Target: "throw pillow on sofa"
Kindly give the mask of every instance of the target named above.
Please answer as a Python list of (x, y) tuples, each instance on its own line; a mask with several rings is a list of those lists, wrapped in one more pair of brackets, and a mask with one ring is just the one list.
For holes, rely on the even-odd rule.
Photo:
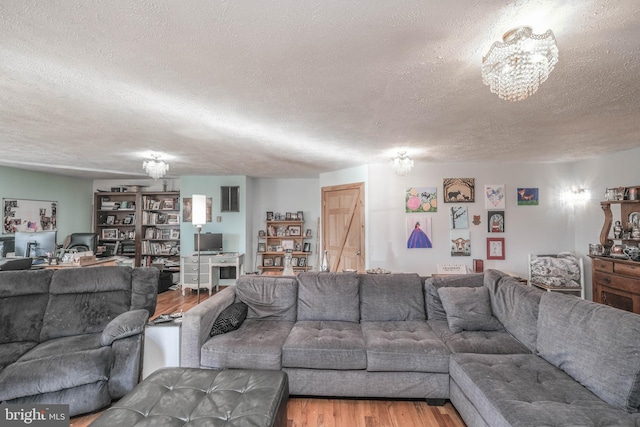
[(233, 304), (226, 308), (219, 314), (214, 323), (210, 332), (210, 336), (220, 335), (238, 329), (247, 317), (248, 307), (245, 303), (239, 302)]
[(445, 287), (437, 289), (445, 311), (449, 328), (454, 333), (458, 333), (464, 330), (471, 331), (492, 331), (504, 329), (496, 318), (492, 316), (489, 292), (487, 288), (483, 287)]

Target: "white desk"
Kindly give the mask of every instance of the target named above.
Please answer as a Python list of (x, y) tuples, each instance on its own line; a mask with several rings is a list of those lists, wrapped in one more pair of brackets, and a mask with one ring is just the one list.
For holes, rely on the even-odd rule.
[[(200, 287), (208, 289), (210, 296), (213, 286), (218, 292), (219, 288), (220, 274), (219, 269), (222, 267), (236, 267), (236, 278), (244, 273), (243, 265), (244, 261), (244, 254), (236, 253), (223, 253), (217, 254), (209, 254), (205, 253), (200, 255), (199, 275)], [(198, 258), (197, 253), (190, 256), (181, 257), (181, 274), (182, 294), (184, 295), (186, 288), (194, 289), (198, 289)]]

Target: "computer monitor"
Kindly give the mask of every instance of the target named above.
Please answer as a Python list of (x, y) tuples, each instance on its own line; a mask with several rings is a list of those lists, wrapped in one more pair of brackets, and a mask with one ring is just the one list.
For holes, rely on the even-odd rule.
[(15, 255), (21, 257), (45, 257), (47, 253), (55, 253), (57, 246), (57, 231), (28, 232), (15, 232)]
[(93, 233), (72, 233), (69, 238), (69, 242), (65, 249), (75, 249), (79, 252), (88, 251), (92, 251), (95, 255), (97, 251), (97, 234)]
[[(223, 233), (201, 233), (200, 236), (200, 248), (199, 248), (201, 252), (223, 252)], [(194, 236), (194, 250), (198, 252), (198, 235), (197, 232)]]

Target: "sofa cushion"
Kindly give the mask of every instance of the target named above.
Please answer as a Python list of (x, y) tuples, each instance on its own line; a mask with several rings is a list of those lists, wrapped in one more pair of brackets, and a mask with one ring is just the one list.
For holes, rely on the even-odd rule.
[[(40, 342), (59, 337), (100, 332), (104, 329), (109, 322), (120, 314), (130, 310), (132, 298), (131, 279), (131, 268), (125, 267), (94, 267), (90, 268), (64, 269), (56, 270), (51, 280), (49, 302), (45, 313), (43, 325), (40, 336)], [(153, 286), (157, 290), (157, 276)]]
[(640, 400), (640, 315), (632, 313), (564, 294), (544, 292), (541, 298), (538, 322), (538, 334), (537, 347), (539, 355), (555, 366), (563, 370), (607, 403), (630, 412), (637, 412)]
[(438, 289), (438, 293), (441, 299), (442, 304), (445, 310), (448, 324), (452, 332), (458, 333), (464, 330), (471, 331), (493, 331), (503, 329), (502, 325), (492, 314), (489, 293), (488, 289), (484, 287), (443, 287)]
[(0, 273), (0, 344), (19, 342), (39, 342), (45, 312), (49, 298), (49, 288), (53, 270), (32, 270), (30, 271), (8, 271)]
[(447, 373), (449, 365), (449, 352), (444, 344), (424, 321), (386, 321), (384, 322), (362, 322), (361, 326), (366, 348), (367, 366), (367, 371), (426, 372), (434, 372)]
[(483, 285), (484, 274), (479, 274), (456, 275), (437, 277), (433, 277), (425, 279), (424, 288), (425, 286), (425, 302), (427, 319), (438, 320), (446, 320), (446, 315), (439, 296), (437, 290), (442, 287), (478, 287)]
[(492, 354), (511, 354), (530, 353), (527, 348), (510, 334), (504, 330), (494, 331), (463, 331), (459, 333), (454, 333), (450, 330), (447, 322), (443, 320), (430, 320), (426, 322), (436, 334), (445, 344), (452, 353), (469, 353)]
[(365, 369), (367, 365), (365, 347), (360, 325), (356, 323), (336, 321), (298, 321), (293, 328), (282, 349), (282, 366), (289, 368), (330, 369), (339, 370)]
[(354, 273), (302, 272), (298, 274), (298, 302), (297, 317), (298, 321), (319, 321), (323, 320), (353, 322), (360, 322), (360, 304), (358, 276)]
[(637, 426), (640, 418), (610, 406), (575, 381), (569, 375), (533, 354), (521, 355), (502, 355), (456, 354), (451, 357), (450, 371), (452, 392), (452, 402), (457, 408), (461, 403), (457, 398), (457, 393), (462, 393), (475, 408), (489, 427), (519, 426), (524, 427), (559, 426)]
[(562, 288), (581, 288), (580, 277), (580, 260), (572, 252), (562, 252), (554, 256), (537, 256), (532, 258), (530, 264), (531, 274), (530, 280), (532, 285), (539, 285), (543, 287)]
[(359, 278), (360, 284), (360, 315), (362, 321), (401, 321), (426, 320), (422, 282), (418, 274), (360, 274)]
[[(490, 282), (485, 279), (485, 285), (489, 290), (491, 301), (491, 309), (493, 314), (505, 328), (508, 332), (525, 345), (530, 351), (534, 352), (536, 348), (537, 332), (537, 322), (540, 299), (543, 291), (537, 288), (523, 285), (510, 276), (504, 275), (494, 282)], [(485, 277), (491, 277), (490, 273)]]
[[(0, 401), (54, 392), (102, 381), (108, 381), (110, 368), (112, 364), (113, 356), (111, 347), (101, 347), (97, 348), (52, 354), (45, 351), (39, 353), (45, 357), (33, 359), (25, 356), (0, 372)], [(35, 346), (29, 353), (35, 354), (40, 351)]]
[(295, 278), (288, 277), (266, 276), (251, 276), (240, 276), (237, 281), (236, 288), (236, 301), (245, 303), (248, 307), (247, 319), (296, 321), (297, 299), (297, 282)]
[(37, 342), (21, 341), (20, 342), (8, 343), (0, 344), (0, 371), (10, 364), (18, 360), (20, 357), (38, 344)]
[(238, 329), (247, 316), (248, 306), (242, 302), (238, 302), (229, 306), (222, 311), (215, 320), (210, 332), (209, 336), (219, 335)]
[(201, 349), (201, 366), (209, 368), (220, 369), (262, 369), (279, 370), (282, 366), (282, 347), (294, 324), (293, 322), (255, 319), (246, 319), (238, 329), (225, 334), (213, 336), (206, 341)]

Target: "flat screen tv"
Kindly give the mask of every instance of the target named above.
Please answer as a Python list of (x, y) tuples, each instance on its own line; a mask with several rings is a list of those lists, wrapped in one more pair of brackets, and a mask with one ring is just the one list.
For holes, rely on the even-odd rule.
[(15, 232), (15, 256), (35, 258), (46, 256), (47, 252), (51, 253), (55, 253), (57, 246), (57, 231), (26, 232)]
[[(223, 252), (223, 233), (201, 233), (200, 236), (200, 248), (199, 248), (201, 252)], [(198, 252), (198, 235), (196, 232), (194, 235), (194, 250)]]

